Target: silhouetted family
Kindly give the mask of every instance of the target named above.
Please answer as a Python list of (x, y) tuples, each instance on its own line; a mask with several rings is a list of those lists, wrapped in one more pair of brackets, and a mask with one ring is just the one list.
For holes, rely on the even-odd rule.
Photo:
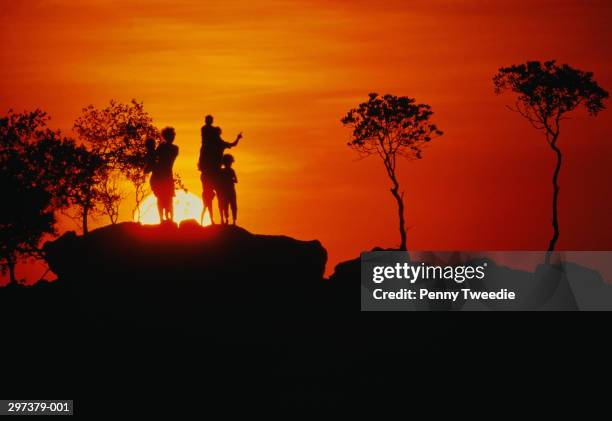
[[(201, 219), (202, 223), (206, 210), (209, 211), (211, 221), (214, 225), (213, 199), (217, 197), (221, 223), (229, 224), (229, 214), (231, 209), (232, 222), (235, 226), (237, 217), (237, 201), (235, 185), (238, 181), (233, 167), (234, 157), (229, 154), (225, 154), (225, 150), (237, 146), (242, 136), (240, 132), (234, 142), (225, 142), (221, 136), (222, 132), (221, 128), (213, 126), (213, 119), (212, 115), (206, 115), (204, 125), (201, 129), (201, 145), (198, 163), (198, 168), (201, 173), (203, 208)], [(161, 141), (157, 148), (155, 139), (147, 139), (145, 145), (146, 149), (145, 160), (145, 173), (151, 172), (150, 182), (151, 188), (157, 200), (160, 222), (173, 221), (173, 210), (174, 184), (173, 165), (179, 150), (177, 146), (173, 144), (175, 136), (175, 130), (171, 127), (166, 127), (161, 132)]]

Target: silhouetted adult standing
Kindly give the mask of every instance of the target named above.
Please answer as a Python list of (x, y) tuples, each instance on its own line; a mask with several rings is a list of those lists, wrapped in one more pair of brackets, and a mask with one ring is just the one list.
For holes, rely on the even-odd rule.
[(234, 142), (226, 142), (221, 137), (221, 128), (213, 126), (213, 118), (210, 114), (205, 117), (205, 124), (201, 129), (201, 138), (202, 142), (199, 156), (198, 167), (201, 172), (201, 179), (203, 190), (202, 198), (203, 198), (204, 207), (201, 218), (202, 220), (207, 208), (209, 212), (211, 221), (214, 225), (214, 218), (212, 202), (218, 189), (218, 184), (224, 150), (238, 145), (239, 141), (242, 137), (242, 133), (239, 134)]
[(171, 127), (166, 127), (161, 131), (162, 141), (155, 151), (155, 164), (153, 168), (151, 179), (151, 187), (157, 199), (158, 210), (161, 222), (168, 220), (173, 221), (173, 205), (174, 189), (173, 166), (175, 160), (179, 152), (179, 148), (173, 144), (175, 137), (175, 130)]

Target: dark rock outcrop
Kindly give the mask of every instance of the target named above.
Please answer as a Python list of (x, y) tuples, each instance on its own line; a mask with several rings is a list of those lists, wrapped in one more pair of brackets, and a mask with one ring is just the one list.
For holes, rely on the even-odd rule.
[(300, 241), (284, 236), (255, 235), (239, 227), (221, 225), (202, 227), (193, 221), (187, 221), (178, 226), (171, 224), (148, 226), (132, 223), (123, 223), (94, 230), (86, 236), (78, 236), (72, 232), (44, 245), (46, 260), (61, 281), (70, 285), (82, 310), (90, 315), (147, 321), (190, 320), (210, 319), (210, 314), (238, 315), (253, 314), (261, 315), (323, 307), (325, 283), (323, 277), (327, 256), (326, 251), (318, 241)]

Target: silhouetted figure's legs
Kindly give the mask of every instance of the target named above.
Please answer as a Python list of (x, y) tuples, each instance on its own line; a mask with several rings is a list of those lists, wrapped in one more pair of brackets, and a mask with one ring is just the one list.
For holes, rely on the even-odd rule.
[[(235, 192), (233, 192), (228, 203), (231, 208), (232, 216), (232, 224), (236, 226), (237, 212), (237, 200)], [(228, 221), (229, 219), (229, 214), (226, 208), (226, 212), (228, 216)]]
[(214, 224), (214, 214), (212, 204), (215, 194), (213, 187), (212, 181), (206, 178), (202, 172), (201, 178), (203, 190), (202, 196), (203, 202), (203, 209), (201, 217), (201, 223), (203, 223), (204, 214), (208, 209), (210, 217), (211, 224)]
[(219, 194), (217, 195), (218, 207), (221, 220), (221, 224), (226, 224), (227, 222), (226, 201), (223, 195)]
[(166, 216), (167, 220), (172, 221), (173, 221), (173, 202), (172, 198), (170, 198), (167, 203)]
[(223, 196), (222, 199), (222, 204), (220, 201), (220, 207), (223, 214), (223, 223), (225, 224), (229, 224), (229, 212), (230, 202), (227, 197)]
[(160, 215), (160, 223), (167, 221), (173, 221), (173, 197), (172, 192), (165, 192), (158, 197), (158, 211)]
[(157, 201), (157, 205), (160, 223), (164, 221), (164, 210), (162, 201), (158, 196)]
[(208, 193), (206, 192), (205, 191), (204, 198), (204, 211), (205, 213), (207, 209), (208, 210), (211, 222), (211, 224), (215, 224), (214, 218), (213, 201), (215, 195), (213, 190), (209, 189)]

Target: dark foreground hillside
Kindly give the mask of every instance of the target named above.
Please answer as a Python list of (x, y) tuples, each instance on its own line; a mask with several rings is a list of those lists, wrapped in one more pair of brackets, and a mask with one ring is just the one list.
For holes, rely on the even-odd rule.
[[(0, 288), (0, 318), (3, 322), (1, 359), (3, 396), (76, 399), (75, 413), (90, 415), (153, 412), (181, 413), (185, 411), (203, 413), (216, 406), (227, 412), (289, 407), (332, 407), (349, 404), (353, 409), (379, 407), (377, 401), (400, 406), (412, 387), (436, 396), (461, 387), (464, 379), (477, 377), (489, 382), (503, 378), (505, 383), (530, 378), (565, 379), (579, 349), (605, 349), (606, 336), (597, 334), (609, 323), (607, 316), (573, 318), (560, 313), (547, 316), (530, 313), (369, 312), (359, 312), (359, 259), (338, 266), (329, 281), (323, 278), (327, 252), (318, 241), (299, 241), (287, 237), (255, 235), (237, 227), (201, 227), (188, 223), (181, 226), (142, 226), (129, 223), (98, 229), (85, 238), (70, 233), (45, 246), (49, 263), (60, 280), (28, 287)], [(581, 357), (581, 372), (589, 371), (587, 360)]]
[[(190, 222), (180, 225), (144, 226), (128, 223), (105, 227), (81, 236), (69, 233), (45, 245), (46, 259), (59, 280), (30, 287), (13, 286), (0, 289), (0, 315), (11, 344), (1, 355), (7, 361), (20, 360), (28, 363), (4, 365), (3, 377), (17, 396), (32, 393), (81, 397), (81, 406), (95, 404), (101, 388), (118, 396), (190, 394), (218, 403), (232, 400), (239, 388), (245, 394), (240, 400), (259, 401), (258, 395), (270, 393), (280, 405), (328, 405), (347, 395), (339, 384), (354, 372), (368, 352), (358, 352), (357, 294), (347, 297), (348, 308), (340, 302), (329, 282), (323, 278), (328, 253), (318, 241), (301, 241), (282, 236), (254, 235), (241, 228), (229, 226), (202, 227)], [(215, 389), (200, 396), (209, 385)]]

